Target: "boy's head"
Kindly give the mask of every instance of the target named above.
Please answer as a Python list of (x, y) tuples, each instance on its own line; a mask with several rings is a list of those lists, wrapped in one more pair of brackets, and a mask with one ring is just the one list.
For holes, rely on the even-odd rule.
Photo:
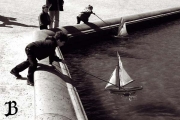
[(67, 43), (68, 38), (66, 34), (61, 31), (60, 31), (56, 32), (56, 34), (54, 36), (54, 37), (56, 40), (58, 46), (60, 47), (64, 45), (65, 43), (66, 41)]
[(48, 6), (47, 5), (43, 5), (42, 8), (43, 12), (46, 12), (47, 14), (48, 10)]
[(88, 9), (93, 10), (93, 6), (89, 5), (88, 4)]

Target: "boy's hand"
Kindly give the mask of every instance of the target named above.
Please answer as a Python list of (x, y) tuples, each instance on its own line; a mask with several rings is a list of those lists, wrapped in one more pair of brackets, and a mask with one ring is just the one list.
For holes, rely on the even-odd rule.
[(48, 66), (55, 69), (56, 68), (53, 64), (49, 64)]
[(62, 62), (64, 64), (66, 64), (66, 61), (64, 60), (59, 61)]
[(94, 14), (95, 16), (95, 13), (91, 13)]

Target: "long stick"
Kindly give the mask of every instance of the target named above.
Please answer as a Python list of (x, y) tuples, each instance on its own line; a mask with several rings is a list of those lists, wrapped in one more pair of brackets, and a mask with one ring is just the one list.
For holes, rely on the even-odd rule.
[[(107, 23), (98, 16), (95, 14), (94, 15), (96, 16), (108, 26), (110, 27), (111, 26), (107, 24), (109, 23)], [(113, 29), (112, 30), (115, 32), (118, 32)]]
[(85, 73), (90, 75), (98, 79), (110, 84), (115, 86), (118, 87), (118, 86), (111, 83), (98, 77), (91, 74), (85, 71), (81, 70), (81, 71), (85, 72)]
[[(115, 86), (118, 87), (118, 86), (111, 83), (98, 77), (87, 72), (81, 69), (80, 68), (81, 71), (94, 77), (100, 80), (110, 84)], [(74, 67), (77, 69), (79, 69), (77, 67), (73, 66)], [(67, 62), (66, 61), (66, 63), (67, 63)]]
[(95, 14), (94, 15), (96, 16), (101, 20), (107, 25), (109, 26), (107, 23), (98, 16)]
[[(96, 76), (89, 73), (85, 71), (80, 69), (81, 71), (94, 77), (102, 81), (110, 84), (119, 88), (119, 91), (121, 87), (123, 90), (127, 90), (125, 88), (115, 85), (114, 84), (107, 81)], [(77, 70), (78, 68), (74, 66)]]

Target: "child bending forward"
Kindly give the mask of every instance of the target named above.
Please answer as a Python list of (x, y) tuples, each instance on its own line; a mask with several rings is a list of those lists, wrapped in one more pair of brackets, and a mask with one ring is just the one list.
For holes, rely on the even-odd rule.
[(77, 24), (80, 24), (81, 20), (82, 21), (85, 23), (87, 23), (89, 18), (91, 14), (96, 14), (92, 12), (94, 11), (91, 10), (93, 10), (93, 6), (89, 5), (87, 5), (89, 6), (85, 8), (77, 17)]

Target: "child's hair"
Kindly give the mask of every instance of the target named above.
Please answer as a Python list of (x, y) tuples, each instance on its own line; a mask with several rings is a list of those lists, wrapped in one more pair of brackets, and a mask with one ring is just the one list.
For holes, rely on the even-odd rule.
[(89, 5), (88, 4), (88, 9), (91, 9), (92, 11), (93, 7), (94, 6)]
[(49, 7), (47, 5), (43, 5), (42, 8), (42, 9), (47, 8)]
[(65, 32), (59, 31), (55, 33), (54, 37), (57, 41), (59, 38), (62, 42), (63, 41), (67, 42), (68, 39), (67, 34), (63, 33)]

